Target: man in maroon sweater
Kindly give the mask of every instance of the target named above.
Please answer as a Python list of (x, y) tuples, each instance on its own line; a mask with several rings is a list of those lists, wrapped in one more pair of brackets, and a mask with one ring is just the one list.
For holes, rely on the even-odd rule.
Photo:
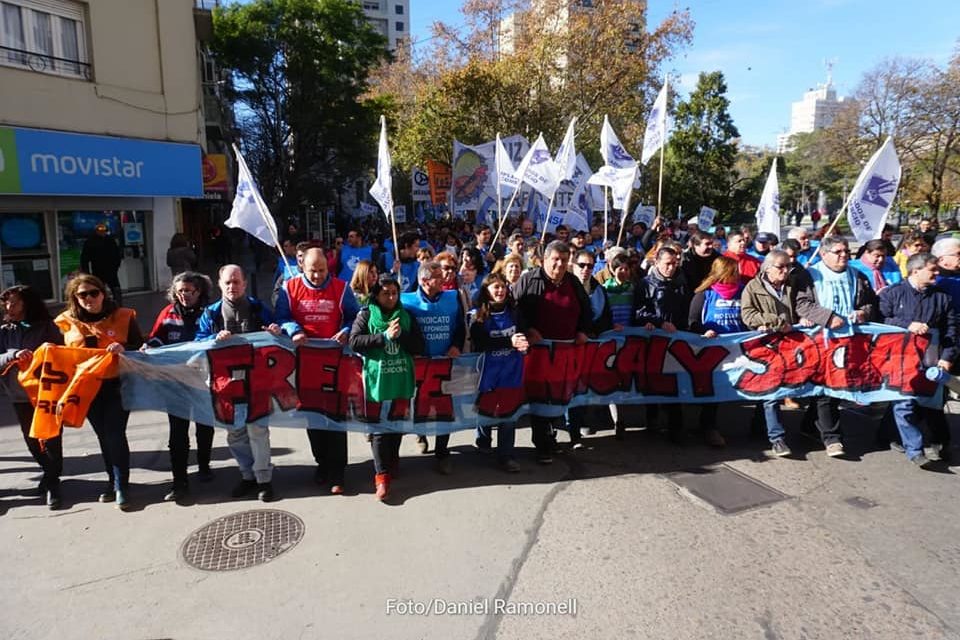
[[(567, 271), (570, 253), (569, 246), (561, 241), (554, 241), (546, 246), (542, 268), (525, 272), (512, 287), (512, 293), (517, 302), (517, 331), (526, 335), (530, 344), (534, 345), (544, 340), (565, 341), (581, 344), (587, 342), (587, 333), (593, 320), (589, 299), (580, 281)], [(552, 464), (552, 454), (556, 446), (555, 431), (564, 424), (563, 411), (561, 406), (559, 416), (531, 414), (532, 436), (537, 452), (537, 461), (543, 464)], [(550, 409), (558, 409), (554, 404)]]

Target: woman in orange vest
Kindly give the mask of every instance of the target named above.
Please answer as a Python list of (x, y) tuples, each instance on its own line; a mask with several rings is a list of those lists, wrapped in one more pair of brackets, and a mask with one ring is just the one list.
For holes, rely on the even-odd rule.
[[(127, 349), (138, 349), (144, 341), (136, 320), (134, 309), (119, 307), (109, 294), (109, 289), (99, 278), (86, 274), (80, 274), (68, 282), (65, 292), (66, 310), (54, 319), (64, 336), (64, 345), (75, 347), (100, 348), (113, 353), (121, 353)], [(117, 509), (126, 510), (130, 507), (128, 495), (130, 456), (126, 433), (129, 412), (122, 408), (119, 378), (105, 380), (90, 406), (87, 416), (98, 438), (110, 484), (98, 498), (101, 503), (116, 501)]]

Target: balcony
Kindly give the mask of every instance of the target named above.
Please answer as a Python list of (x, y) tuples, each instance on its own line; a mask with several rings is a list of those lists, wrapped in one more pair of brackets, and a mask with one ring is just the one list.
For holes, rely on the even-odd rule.
[(0, 65), (23, 68), (38, 72), (90, 80), (92, 79), (92, 68), (90, 64), (79, 60), (67, 59), (36, 52), (4, 46), (0, 46)]

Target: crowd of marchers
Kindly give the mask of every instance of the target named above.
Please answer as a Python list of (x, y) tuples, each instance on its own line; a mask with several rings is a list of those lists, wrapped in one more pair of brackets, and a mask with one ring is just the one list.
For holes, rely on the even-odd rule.
[[(0, 293), (5, 313), (0, 335), (0, 369), (30, 452), (43, 471), (39, 491), (51, 509), (61, 505), (62, 436), (40, 441), (29, 436), (34, 409), (16, 376), (44, 342), (120, 353), (191, 341), (217, 341), (261, 330), (290, 339), (295, 349), (310, 339), (334, 339), (363, 357), (364, 395), (375, 402), (407, 401), (414, 395), (413, 357), (456, 356), (465, 352), (484, 353), (480, 387), (518, 386), (526, 349), (544, 340), (581, 342), (628, 326), (697, 333), (707, 338), (744, 331), (790, 332), (796, 325), (840, 330), (868, 322), (886, 323), (919, 335), (939, 331), (938, 368), (956, 373), (960, 294), (960, 239), (939, 237), (929, 220), (904, 234), (897, 247), (892, 227), (853, 254), (848, 240), (838, 234), (816, 237), (803, 227), (793, 227), (784, 239), (746, 227), (709, 230), (657, 218), (652, 225), (634, 224), (618, 244), (606, 240), (602, 224), (575, 233), (561, 225), (552, 234), (536, 234), (532, 221), (522, 219), (502, 230), (462, 221), (406, 226), (396, 240), (381, 241), (382, 226), (351, 228), (332, 244), (302, 240), (293, 225), (286, 231), (270, 301), (256, 298), (250, 285), (256, 268), (239, 259), (219, 265), (216, 283), (196, 270), (196, 257), (179, 237), (167, 257), (174, 274), (168, 293), (169, 303), (144, 333), (133, 310), (117, 304), (110, 273), (78, 273), (65, 286), (65, 309), (54, 318), (36, 290), (17, 284)], [(99, 441), (108, 480), (98, 500), (130, 508), (130, 453), (126, 435), (129, 412), (123, 408), (119, 380), (104, 380), (86, 415)], [(904, 400), (890, 403), (887, 414), (893, 427), (880, 433), (913, 464), (924, 469), (949, 455), (950, 433), (943, 411)], [(804, 428), (818, 436), (830, 458), (845, 456), (839, 400), (823, 397), (762, 401), (756, 408), (757, 423), (764, 424), (772, 456), (792, 456), (781, 414), (782, 405), (805, 409)], [(275, 499), (269, 426), (251, 424), (226, 430), (226, 443), (240, 470), (233, 498)], [(572, 406), (562, 415), (529, 415), (535, 463), (550, 464), (558, 450), (557, 433), (567, 432), (573, 450), (599, 426), (596, 411)], [(344, 493), (347, 461), (347, 433), (311, 428), (305, 434), (316, 463), (315, 482), (334, 495)], [(688, 439), (681, 404), (647, 405), (646, 420), (628, 419), (637, 412), (611, 404), (605, 417), (620, 440), (627, 428), (651, 426), (663, 414), (668, 440), (681, 446)], [(190, 497), (190, 421), (169, 415), (169, 448), (173, 479), (165, 500), (181, 502)], [(402, 434), (386, 432), (368, 435), (373, 461), (376, 498), (386, 499), (399, 469)], [(516, 423), (477, 428), (474, 443), (508, 473), (522, 468), (515, 450)], [(726, 445), (718, 420), (719, 403), (698, 406), (696, 434), (710, 447)], [(210, 481), (214, 427), (196, 424), (196, 481)], [(454, 473), (448, 434), (433, 440), (417, 436), (420, 453), (432, 452), (438, 473)]]

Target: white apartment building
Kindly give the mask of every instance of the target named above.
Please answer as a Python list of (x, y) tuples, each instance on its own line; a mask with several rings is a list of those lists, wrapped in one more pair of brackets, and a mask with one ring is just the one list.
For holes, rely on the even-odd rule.
[(394, 51), (410, 38), (410, 12), (409, 8), (410, 0), (359, 0), (368, 21), (380, 34), (387, 38), (389, 51)]
[(792, 103), (791, 116), (791, 124), (789, 132), (778, 135), (778, 153), (784, 153), (790, 149), (790, 137), (798, 133), (808, 133), (829, 127), (837, 113), (844, 105), (846, 100), (842, 97), (838, 98), (829, 75), (826, 84), (819, 86), (815, 89), (808, 90), (801, 101)]

